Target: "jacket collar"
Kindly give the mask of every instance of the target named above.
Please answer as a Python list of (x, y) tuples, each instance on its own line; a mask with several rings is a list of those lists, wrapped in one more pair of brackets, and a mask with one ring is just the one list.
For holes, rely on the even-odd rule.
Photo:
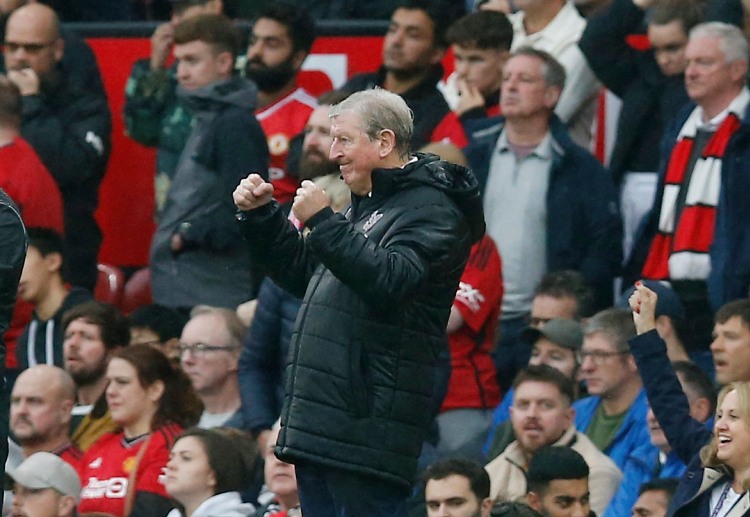
[[(701, 483), (697, 491), (686, 503), (693, 501), (705, 492), (713, 488), (719, 482), (725, 479), (728, 479), (725, 473), (713, 468), (704, 468)], [(750, 509), (750, 491), (746, 491), (740, 499), (724, 517), (743, 517)]]

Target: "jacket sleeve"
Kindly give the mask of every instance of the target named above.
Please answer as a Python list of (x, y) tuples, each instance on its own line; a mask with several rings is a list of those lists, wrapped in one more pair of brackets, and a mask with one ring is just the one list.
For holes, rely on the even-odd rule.
[(103, 91), (90, 90), (79, 88), (70, 92), (70, 104), (59, 110), (52, 110), (40, 95), (22, 96), (23, 114), (22, 136), (30, 143), (54, 177), (62, 192), (86, 180), (101, 180), (105, 171), (111, 147), (111, 119), (106, 97)]
[(238, 213), (236, 217), (239, 221), (240, 231), (248, 246), (251, 257), (251, 262), (273, 279), (276, 284), (301, 299), (318, 263), (312, 254), (306, 241), (292, 224), (285, 216), (279, 204), (273, 201), (266, 205), (250, 211)]
[(243, 113), (236, 112), (227, 116), (221, 117), (219, 126), (215, 136), (210, 159), (215, 165), (215, 171), (221, 184), (223, 202), (220, 208), (207, 215), (202, 214), (194, 219), (185, 221), (190, 223), (190, 228), (182, 235), (188, 246), (194, 245), (215, 250), (221, 250), (234, 247), (241, 237), (233, 216), (235, 209), (232, 200), (232, 193), (241, 180), (253, 172), (257, 173), (267, 180), (269, 156), (265, 135), (256, 119)]
[(655, 329), (629, 340), (629, 347), (636, 361), (647, 395), (650, 406), (670, 445), (680, 459), (686, 464), (711, 440), (712, 433), (706, 426), (691, 417), (689, 405), (678, 378), (668, 359), (665, 341), (660, 338)]
[(124, 121), (127, 133), (131, 138), (144, 145), (154, 147), (159, 146), (159, 141), (162, 122), (167, 111), (175, 101), (175, 93), (176, 83), (169, 70), (151, 71), (149, 59), (144, 59), (136, 62), (127, 81), (125, 91)]
[(613, 465), (593, 467), (590, 472), (589, 480), (590, 486), (590, 501), (591, 509), (598, 515), (602, 515), (609, 504), (618, 488), (623, 477), (622, 473)]
[(16, 298), (18, 286), (26, 254), (27, 244), (27, 236), (19, 214), (16, 208), (12, 206), (10, 199), (4, 192), (0, 190), (0, 234), (2, 238), (2, 246), (0, 246), (0, 365), (4, 365), (6, 358), (6, 348), (2, 338), (10, 325)]
[(249, 430), (256, 431), (271, 428), (278, 416), (277, 391), (281, 382), (281, 373), (284, 366), (280, 363), (283, 317), (282, 306), (284, 292), (267, 278), (263, 280), (257, 300), (257, 309), (251, 326), (245, 338), (238, 368), (238, 379), (245, 422)]
[(610, 4), (599, 13), (589, 18), (587, 25), (579, 42), (579, 46), (590, 66), (606, 87), (621, 98), (627, 88), (637, 76), (638, 72), (636, 61), (638, 51), (631, 47), (626, 40), (627, 36), (640, 30), (645, 13), (630, 0), (615, 0)]
[(328, 216), (325, 220), (315, 223), (308, 239), (310, 246), (318, 259), (340, 280), (359, 295), (364, 301), (374, 306), (392, 308), (411, 298), (431, 273), (430, 266), (455, 253), (460, 243), (458, 222), (459, 218), (455, 212), (435, 205), (426, 205), (403, 213), (389, 231), (386, 245), (374, 242), (362, 233), (355, 230), (351, 223), (342, 216), (327, 209)]

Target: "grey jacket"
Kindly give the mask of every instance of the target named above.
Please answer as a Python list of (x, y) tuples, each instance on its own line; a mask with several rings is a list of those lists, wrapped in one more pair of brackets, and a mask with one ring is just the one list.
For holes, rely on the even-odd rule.
[[(233, 78), (189, 92), (178, 88), (178, 94), (186, 100), (195, 114), (194, 126), (180, 158), (152, 244), (150, 262), (154, 302), (173, 307), (190, 307), (201, 304), (232, 308), (250, 298), (251, 282), (248, 254), (235, 223), (232, 193), (239, 181), (253, 171), (267, 178), (268, 152), (265, 136), (253, 112), (257, 92), (253, 84), (241, 78)], [(181, 235), (183, 247), (178, 253), (171, 250), (170, 240), (174, 234)]]

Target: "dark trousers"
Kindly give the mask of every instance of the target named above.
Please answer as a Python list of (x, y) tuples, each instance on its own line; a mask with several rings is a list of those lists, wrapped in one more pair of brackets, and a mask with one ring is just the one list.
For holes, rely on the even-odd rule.
[(303, 517), (408, 517), (407, 506), (408, 489), (398, 485), (377, 478), (355, 474), (347, 471), (309, 463), (300, 463), (295, 465), (298, 489)]

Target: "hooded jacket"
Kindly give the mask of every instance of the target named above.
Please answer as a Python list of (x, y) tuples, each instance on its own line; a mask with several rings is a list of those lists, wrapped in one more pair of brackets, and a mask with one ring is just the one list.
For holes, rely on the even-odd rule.
[[(190, 307), (199, 304), (233, 308), (248, 299), (251, 291), (249, 257), (233, 219), (232, 191), (249, 172), (256, 172), (267, 178), (268, 152), (265, 135), (253, 113), (256, 96), (255, 85), (243, 79), (233, 78), (192, 91), (178, 90), (178, 95), (184, 99), (194, 113), (195, 124), (180, 158), (151, 247), (151, 278), (154, 300), (169, 307)], [(180, 234), (184, 247), (178, 252), (171, 251), (170, 240), (174, 234)]]
[(276, 203), (238, 214), (255, 261), (282, 287), (304, 298), (291, 342), (281, 431), (276, 450), (277, 457), (292, 463), (302, 460), (376, 477), (406, 487), (412, 484), (424, 438), (439, 407), (433, 397), (436, 357), (447, 345), (445, 333), (449, 312), (471, 245), (484, 234), (484, 222), (478, 184), (470, 170), (442, 161), (436, 156), (417, 153), (417, 160), (395, 169), (372, 170), (372, 192), (367, 196), (352, 195), (352, 205), (345, 216), (324, 208), (305, 223), (312, 231), (303, 239), (287, 221)]
[[(190, 517), (251, 517), (255, 515), (255, 509), (253, 505), (249, 503), (243, 503), (238, 492), (224, 492), (226, 493), (217, 494), (200, 504)], [(173, 509), (166, 517), (183, 517), (183, 514), (179, 509)]]

